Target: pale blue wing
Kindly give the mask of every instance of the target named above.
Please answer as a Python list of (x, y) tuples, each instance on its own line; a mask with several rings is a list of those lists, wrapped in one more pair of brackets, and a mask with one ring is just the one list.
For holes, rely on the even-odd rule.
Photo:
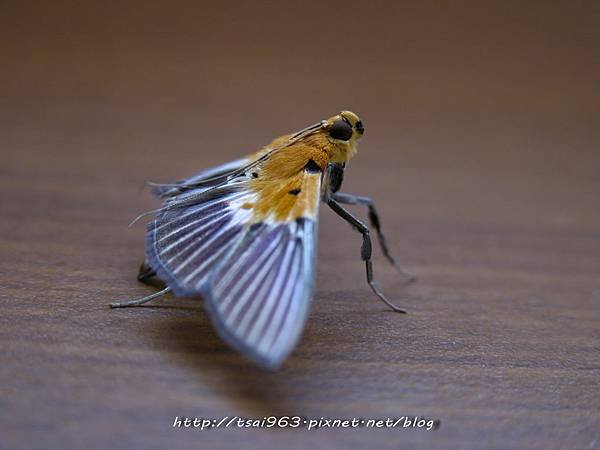
[(247, 158), (237, 159), (215, 167), (204, 170), (190, 177), (173, 182), (175, 183), (161, 185), (155, 183), (152, 191), (155, 195), (162, 198), (174, 196), (190, 189), (197, 188), (205, 189), (220, 182), (229, 175), (249, 164), (251, 160)]
[(318, 206), (320, 198), (321, 174), (307, 171), (302, 176), (302, 192), (310, 192), (310, 198), (304, 197), (307, 213), (284, 221), (267, 218), (259, 223), (253, 223), (253, 211), (242, 206), (254, 203), (257, 195), (249, 187), (249, 176), (238, 177), (221, 186), (193, 189), (168, 199), (164, 208), (148, 226), (146, 253), (147, 261), (161, 279), (179, 296), (203, 295), (206, 307), (218, 332), (229, 344), (268, 369), (277, 367), (293, 349), (301, 333), (307, 316), (314, 285)]
[(264, 224), (252, 230), (228, 257), (224, 259), (213, 274), (205, 292), (206, 306), (220, 335), (232, 346), (267, 368), (277, 368), (294, 348), (301, 334), (308, 312), (314, 286), (317, 225), (313, 219), (299, 219), (291, 223), (281, 224)]
[[(234, 185), (227, 185), (222, 187), (214, 188), (198, 198), (194, 197), (194, 202), (185, 206), (169, 207), (158, 213), (156, 219), (149, 223), (146, 238), (146, 261), (177, 296), (191, 296), (199, 294), (208, 277), (216, 265), (246, 232), (245, 228), (252, 212), (240, 208), (240, 203), (247, 199), (249, 193), (244, 189)], [(175, 197), (181, 203), (181, 197), (198, 196), (197, 190), (192, 190)]]

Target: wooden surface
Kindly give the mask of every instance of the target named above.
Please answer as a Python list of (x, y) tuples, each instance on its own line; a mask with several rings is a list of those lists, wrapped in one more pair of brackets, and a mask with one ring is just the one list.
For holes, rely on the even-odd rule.
[[(600, 448), (600, 178), (599, 9), (595, 2), (416, 4), (382, 3), (372, 9), (362, 1), (273, 7), (260, 4), (149, 4), (3, 3), (1, 17), (0, 202), (0, 449), (265, 449), (536, 448), (587, 449)], [(374, 270), (383, 290), (410, 311), (406, 316), (389, 312), (367, 289), (359, 256), (360, 238), (328, 211), (322, 211), (317, 288), (309, 321), (300, 345), (279, 373), (264, 373), (227, 348), (214, 333), (199, 300), (167, 298), (151, 307), (110, 311), (108, 302), (146, 295), (153, 290), (134, 280), (143, 252), (144, 224), (126, 228), (132, 217), (157, 205), (148, 193), (137, 194), (143, 180), (169, 181), (253, 150), (277, 135), (304, 126), (346, 107), (364, 118), (366, 133), (359, 153), (347, 172), (345, 190), (376, 197), (393, 252), (420, 280), (407, 288), (378, 254)], [(425, 416), (442, 421), (438, 431), (365, 429), (278, 430), (263, 429), (173, 430), (174, 417), (258, 417), (292, 415), (318, 418)]]

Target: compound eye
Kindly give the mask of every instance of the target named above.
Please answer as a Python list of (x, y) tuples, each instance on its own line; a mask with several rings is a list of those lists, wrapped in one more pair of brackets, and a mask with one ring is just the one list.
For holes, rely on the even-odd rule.
[(352, 137), (353, 131), (351, 124), (342, 119), (334, 121), (329, 130), (329, 133), (332, 138), (344, 141), (348, 141)]
[(362, 121), (358, 121), (355, 126), (357, 132), (362, 135), (363, 133), (364, 135), (364, 127)]

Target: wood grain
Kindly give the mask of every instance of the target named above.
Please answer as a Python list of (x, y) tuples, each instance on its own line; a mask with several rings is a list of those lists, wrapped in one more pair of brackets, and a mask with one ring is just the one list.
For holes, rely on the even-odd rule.
[[(2, 6), (0, 133), (2, 137), (0, 249), (0, 449), (337, 448), (587, 449), (600, 447), (600, 177), (599, 9), (592, 2), (417, 4), (382, 3), (372, 9), (361, 1), (311, 5), (130, 3), (126, 5), (9, 2)], [(366, 135), (346, 175), (345, 190), (376, 198), (393, 251), (419, 281), (407, 287), (379, 254), (374, 267), (382, 289), (410, 312), (405, 316), (390, 312), (368, 291), (359, 259), (360, 238), (328, 210), (321, 213), (317, 289), (308, 325), (298, 348), (280, 372), (264, 373), (230, 350), (216, 337), (198, 299), (165, 299), (149, 307), (110, 311), (108, 302), (149, 294), (153, 289), (135, 281), (143, 250), (144, 225), (126, 227), (134, 216), (157, 205), (149, 194), (137, 192), (143, 180), (170, 181), (258, 148), (273, 137), (302, 127), (345, 108), (355, 110), (365, 122)], [(437, 431), (365, 429), (224, 429), (204, 431), (172, 429), (174, 417), (260, 417), (294, 415), (312, 418), (380, 418), (417, 415), (441, 420)]]

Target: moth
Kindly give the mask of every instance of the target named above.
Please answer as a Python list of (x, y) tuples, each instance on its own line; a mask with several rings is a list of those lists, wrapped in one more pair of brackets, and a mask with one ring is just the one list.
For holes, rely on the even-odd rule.
[(279, 137), (257, 152), (245, 157), (199, 173), (171, 184), (152, 184), (154, 193), (164, 201), (147, 227), (145, 260), (137, 278), (144, 283), (157, 276), (166, 286), (163, 290), (140, 299), (110, 304), (112, 308), (140, 305), (171, 291), (176, 296), (200, 296), (218, 334), (233, 348), (266, 369), (277, 369), (297, 344), (307, 317), (315, 283), (317, 233), (319, 206), (323, 202), (362, 235), (361, 257), (365, 264), (367, 282), (375, 295), (396, 312), (404, 312), (381, 293), (373, 280), (372, 247), (369, 228), (341, 205), (366, 205), (371, 225), (377, 234), (382, 252), (391, 264), (395, 264), (382, 233), (379, 216), (371, 198), (339, 192), (347, 162), (356, 154), (358, 142), (364, 134), (364, 124), (354, 112), (344, 111), (297, 132)]

